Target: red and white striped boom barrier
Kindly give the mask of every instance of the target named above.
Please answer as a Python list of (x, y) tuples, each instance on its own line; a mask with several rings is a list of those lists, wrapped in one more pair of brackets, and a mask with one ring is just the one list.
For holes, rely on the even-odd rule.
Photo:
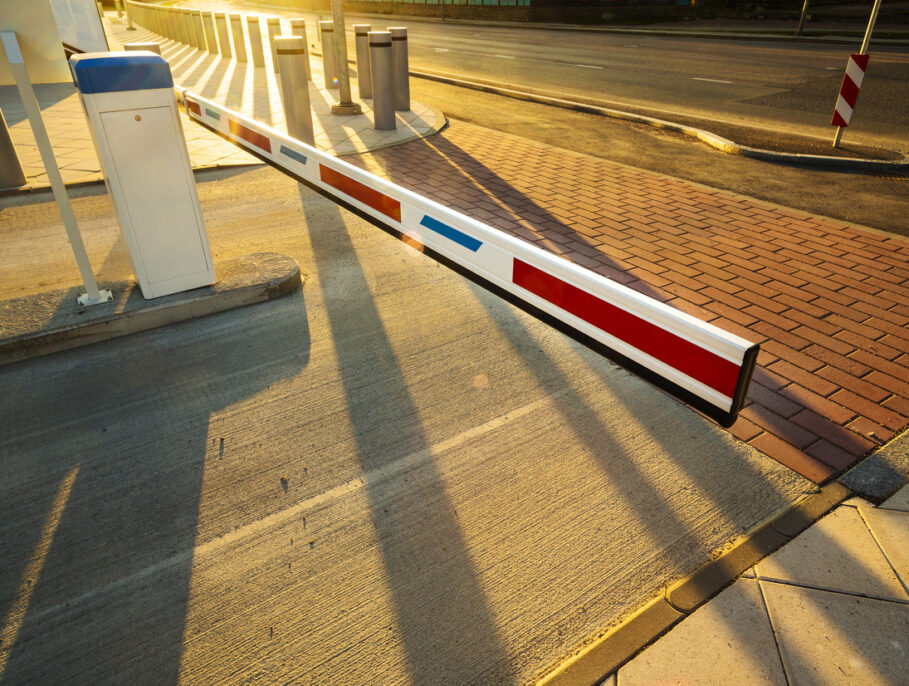
[(831, 123), (831, 125), (844, 128), (849, 126), (867, 67), (870, 55), (866, 54), (852, 54), (849, 59), (839, 93)]
[(179, 87), (177, 94), (190, 118), (403, 240), (504, 298), (669, 391), (727, 427), (733, 423), (746, 398), (758, 351), (758, 346), (573, 263), (412, 192)]

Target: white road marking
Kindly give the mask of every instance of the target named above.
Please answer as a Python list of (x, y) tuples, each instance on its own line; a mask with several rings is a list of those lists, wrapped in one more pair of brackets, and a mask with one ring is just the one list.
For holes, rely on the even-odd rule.
[(497, 54), (493, 55), (498, 58), (507, 59), (516, 59), (516, 57), (512, 56)]
[(438, 53), (442, 53), (449, 52), (449, 49), (441, 48), (435, 48), (434, 51)]
[(718, 83), (729, 84), (733, 84), (734, 82), (726, 80), (722, 80), (706, 78), (690, 77), (694, 80), (709, 82)]
[(601, 70), (605, 69), (604, 67), (595, 65), (577, 64), (573, 66), (592, 69), (597, 69)]

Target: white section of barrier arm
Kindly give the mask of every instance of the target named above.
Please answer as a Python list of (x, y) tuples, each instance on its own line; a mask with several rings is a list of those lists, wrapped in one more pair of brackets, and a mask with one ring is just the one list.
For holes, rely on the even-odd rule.
[[(189, 116), (263, 159), (329, 193), (402, 234), (414, 238), (429, 249), (642, 366), (733, 417), (744, 399), (757, 351), (757, 345), (526, 242), (477, 221), (252, 120), (207, 99), (178, 87), (179, 96), (188, 95), (195, 108), (185, 107)], [(639, 329), (637, 337), (670, 334), (665, 346), (685, 346), (685, 341), (708, 354), (722, 367), (724, 360), (738, 368), (734, 391), (728, 383), (706, 383), (690, 373), (703, 371), (696, 361), (675, 366), (613, 334), (626, 335), (629, 329)], [(566, 303), (573, 297), (584, 308), (585, 293), (596, 298), (599, 309), (613, 307), (633, 317), (611, 333), (590, 320), (603, 315), (583, 316), (589, 311), (573, 312), (530, 290), (516, 279), (518, 261), (524, 264), (531, 283), (535, 278), (544, 290), (555, 287)], [(344, 185), (351, 181), (399, 205), (397, 214), (376, 207), (375, 199), (356, 197), (364, 191), (349, 192), (322, 176), (336, 172)], [(676, 351), (662, 349), (663, 357), (673, 357)], [(439, 224), (449, 235), (438, 233)]]

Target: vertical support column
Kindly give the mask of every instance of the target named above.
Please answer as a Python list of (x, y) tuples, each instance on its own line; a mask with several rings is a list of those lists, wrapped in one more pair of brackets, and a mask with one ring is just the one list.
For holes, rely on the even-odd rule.
[(181, 21), (181, 26), (183, 33), (183, 42), (191, 47), (195, 47), (195, 38), (192, 24), (191, 11), (188, 9), (181, 9), (180, 11)]
[(275, 39), (277, 59), (280, 63), (279, 70), (287, 131), (290, 136), (310, 145), (314, 145), (314, 135), (308, 83), (306, 77), (305, 62), (307, 55), (305, 40), (297, 36), (282, 36)]
[[(281, 33), (280, 17), (271, 16), (266, 18), (266, 27), (274, 72), (279, 74), (279, 64), (277, 59), (276, 46), (275, 40)], [(304, 50), (305, 48), (305, 38), (304, 40)]]
[(409, 65), (407, 41), (407, 29), (403, 27), (392, 27), (388, 29), (391, 36), (392, 46), (392, 74), (395, 109), (399, 111), (410, 111)]
[(372, 98), (372, 85), (370, 69), (369, 44), (368, 33), (372, 30), (370, 25), (357, 24), (353, 26), (355, 37), (356, 65), (357, 69), (359, 98), (366, 99)]
[(368, 32), (371, 70), (371, 80), (373, 88), (373, 106), (374, 126), (375, 130), (396, 130), (396, 121), (392, 77), (392, 42), (390, 32), (385, 31)]
[(246, 18), (250, 49), (252, 56), (253, 65), (256, 67), (264, 67), (265, 63), (260, 21), (258, 15), (247, 15)]
[(334, 41), (335, 39), (333, 22), (329, 21), (320, 21), (319, 25), (321, 41), (323, 68), (323, 73), (325, 81), (325, 87), (334, 89), (338, 87), (337, 76), (336, 51)]
[(202, 12), (199, 10), (192, 10), (192, 17), (196, 40), (197, 47), (202, 51), (206, 51), (206, 39), (202, 17)]
[(131, 31), (136, 30), (133, 24), (132, 16), (133, 8), (131, 7), (132, 3), (128, 2), (124, 2), (124, 11), (126, 15), (127, 21), (127, 30)]
[(235, 57), (238, 62), (247, 62), (248, 58), (247, 53), (243, 29), (242, 15), (236, 14), (229, 14), (230, 19), (231, 31), (233, 39)]
[(0, 188), (15, 188), (25, 185), (27, 181), (18, 156), (11, 139), (5, 119), (0, 110)]
[(201, 17), (208, 53), (217, 55), (219, 51), (217, 36), (214, 23), (213, 14), (209, 11), (201, 11)]
[(115, 6), (117, 13), (118, 18), (122, 18), (123, 14), (123, 5), (122, 0), (115, 0)]
[(218, 38), (218, 43), (221, 55), (224, 58), (230, 59), (232, 55), (229, 32), (229, 16), (225, 13), (216, 13), (214, 16)]
[(308, 40), (305, 21), (304, 19), (290, 19), (291, 35), (302, 37), (306, 46), (306, 75), (308, 81), (312, 81), (311, 62), (310, 60)]

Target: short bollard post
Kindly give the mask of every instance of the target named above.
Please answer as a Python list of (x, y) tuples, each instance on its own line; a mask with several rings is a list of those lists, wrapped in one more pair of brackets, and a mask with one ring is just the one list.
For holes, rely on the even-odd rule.
[(310, 145), (314, 145), (314, 133), (308, 83), (306, 76), (304, 62), (307, 58), (305, 39), (297, 36), (280, 36), (275, 39), (275, 50), (280, 63), (279, 70), (287, 131), (290, 136)]
[(191, 13), (194, 30), (195, 33), (196, 45), (201, 51), (206, 51), (206, 38), (203, 25), (202, 14), (201, 10), (192, 10)]
[(264, 67), (265, 63), (260, 21), (258, 15), (247, 15), (246, 20), (249, 39), (250, 50), (252, 55), (252, 59), (254, 67)]
[(212, 13), (208, 11), (201, 11), (201, 18), (208, 52), (211, 54), (218, 54), (219, 50), (217, 36)]
[(319, 21), (321, 41), (323, 68), (323, 72), (326, 88), (338, 88), (338, 76), (336, 50), (334, 40), (335, 40), (333, 22), (329, 21)]
[(290, 23), (292, 35), (302, 37), (306, 46), (307, 52), (305, 60), (306, 64), (306, 76), (308, 81), (312, 81), (312, 76), (308, 42), (305, 20), (303, 19), (291, 19)]
[(155, 53), (161, 55), (160, 45), (155, 42), (137, 42), (135, 43), (128, 43), (123, 45), (124, 51), (146, 51)]
[(230, 19), (231, 29), (233, 40), (235, 57), (238, 62), (247, 62), (248, 58), (247, 53), (242, 23), (242, 15), (236, 14), (230, 14)]
[(272, 57), (273, 69), (275, 73), (279, 73), (279, 66), (276, 53), (276, 48), (275, 39), (281, 34), (280, 17), (268, 17), (266, 20), (266, 26), (270, 49)]
[(409, 64), (407, 42), (407, 29), (403, 27), (392, 27), (387, 30), (391, 34), (392, 48), (392, 75), (395, 109), (399, 111), (410, 111)]
[(370, 69), (369, 48), (369, 43), (368, 34), (371, 30), (371, 26), (359, 24), (353, 26), (355, 34), (355, 46), (359, 96), (362, 99), (372, 98), (372, 85)]
[(229, 28), (229, 19), (227, 13), (218, 13), (214, 15), (219, 48), (221, 56), (228, 59), (232, 58), (232, 52), (230, 43)]
[(378, 130), (396, 130), (396, 121), (392, 79), (392, 38), (390, 32), (386, 31), (368, 32), (371, 70), (371, 79), (373, 90), (373, 106), (374, 128)]

